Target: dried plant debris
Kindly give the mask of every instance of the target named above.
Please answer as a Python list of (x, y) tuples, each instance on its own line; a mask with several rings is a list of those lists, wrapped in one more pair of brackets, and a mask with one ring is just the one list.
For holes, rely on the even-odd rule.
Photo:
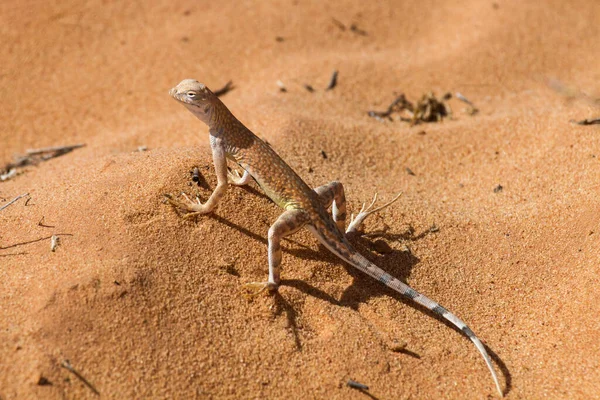
[(93, 384), (88, 381), (82, 374), (71, 365), (69, 360), (65, 360), (61, 363), (61, 367), (65, 368), (67, 370), (72, 373), (80, 380), (95, 394), (99, 396), (100, 394)]
[(27, 150), (25, 155), (17, 156), (14, 162), (6, 164), (0, 171), (0, 181), (4, 181), (13, 178), (19, 174), (19, 168), (31, 165), (36, 165), (44, 161), (61, 156), (70, 152), (75, 149), (80, 148), (85, 146), (85, 144), (76, 144), (67, 146), (51, 147), (36, 149), (31, 149)]
[(331, 77), (328, 85), (325, 90), (328, 91), (334, 89), (337, 84), (338, 71), (336, 70), (334, 70)]
[(52, 252), (55, 252), (60, 243), (60, 239), (58, 236), (54, 235), (51, 236), (51, 241), (50, 248)]
[(15, 168), (11, 168), (11, 169), (7, 171), (4, 173), (0, 174), (0, 181), (3, 181), (8, 180), (16, 176), (17, 176), (17, 169)]
[[(362, 36), (368, 36), (368, 33), (364, 30), (358, 27), (357, 23), (352, 23), (349, 28), (350, 31), (355, 34)], [(332, 23), (342, 31), (346, 31), (347, 28), (346, 28), (345, 24), (334, 18), (332, 18)]]
[(580, 125), (591, 125), (600, 124), (600, 118), (595, 118), (593, 119), (586, 119), (578, 121), (574, 120), (569, 121), (572, 123), (574, 123)]
[(281, 80), (277, 80), (276, 83), (276, 84), (278, 87), (280, 92), (287, 92), (287, 89), (285, 85)]
[(338, 20), (334, 18), (332, 18), (332, 22), (342, 31), (344, 31), (346, 30), (346, 26), (341, 22)]
[(394, 113), (399, 113), (406, 109), (410, 112), (414, 111), (414, 106), (407, 100), (404, 94), (401, 94), (389, 105), (386, 111), (378, 112), (380, 111), (369, 111), (368, 114), (369, 116), (377, 119), (383, 121), (384, 117), (391, 121), (392, 119), (391, 115)]
[(387, 110), (382, 112), (374, 111), (369, 111), (368, 115), (381, 121), (386, 118), (391, 121), (394, 120), (393, 115), (398, 114), (400, 120), (414, 125), (425, 122), (439, 122), (452, 115), (452, 111), (447, 101), (453, 96), (449, 93), (447, 93), (439, 99), (432, 92), (423, 95), (416, 105), (409, 101), (403, 93), (399, 96), (388, 106)]
[(52, 384), (46, 377), (42, 376), (40, 376), (38, 380), (37, 385), (42, 386), (46, 386), (50, 385), (51, 386)]
[(417, 104), (410, 124), (414, 125), (420, 122), (439, 122), (445, 117), (451, 117), (452, 111), (447, 101), (453, 96), (449, 93), (446, 93), (439, 101), (432, 92), (430, 92), (422, 96), (422, 97)]
[(6, 204), (5, 204), (0, 207), (0, 211), (1, 211), (8, 207), (12, 204), (19, 200), (19, 199), (24, 197), (29, 196), (29, 193), (24, 193), (26, 194), (22, 194), (16, 197), (12, 200)]
[(369, 387), (366, 385), (356, 381), (350, 379), (347, 381), (347, 385), (348, 387), (360, 390), (369, 390)]
[(368, 34), (365, 30), (361, 29), (357, 26), (358, 25), (354, 23), (350, 26), (350, 30), (354, 33), (358, 35), (365, 36), (369, 35)]
[(219, 97), (227, 93), (235, 88), (233, 85), (232, 81), (230, 80), (221, 88), (213, 92), (217, 97)]
[(455, 97), (459, 100), (467, 104), (468, 106), (469, 107), (465, 108), (465, 112), (470, 115), (474, 115), (478, 113), (479, 111), (471, 101), (462, 94), (460, 92), (456, 92)]

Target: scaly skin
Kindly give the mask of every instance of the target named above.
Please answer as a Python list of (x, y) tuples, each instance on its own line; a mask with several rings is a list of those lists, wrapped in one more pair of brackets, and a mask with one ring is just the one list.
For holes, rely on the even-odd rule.
[[(371, 210), (373, 203), (352, 222), (344, 235), (346, 212), (344, 192), (341, 183), (335, 182), (312, 190), (273, 149), (244, 126), (206, 86), (192, 79), (185, 79), (171, 90), (170, 95), (182, 104), (202, 121), (209, 126), (210, 138), (218, 184), (206, 203), (181, 202), (167, 195), (168, 202), (192, 216), (211, 212), (225, 193), (228, 184), (243, 185), (252, 177), (272, 200), (286, 211), (278, 219), (269, 230), (269, 281), (252, 283), (248, 287), (258, 289), (258, 293), (265, 289), (275, 290), (280, 283), (279, 270), (282, 255), (280, 240), (305, 226), (335, 255), (401, 294), (446, 319), (463, 332), (475, 345), (483, 357), (491, 373), (498, 392), (503, 395), (497, 376), (485, 347), (469, 327), (456, 316), (438, 304), (382, 270), (357, 252), (345, 236), (353, 234), (367, 216), (392, 204), (398, 197), (378, 209)], [(234, 160), (245, 172), (243, 178), (227, 172), (226, 158)], [(326, 210), (333, 204), (332, 217)]]

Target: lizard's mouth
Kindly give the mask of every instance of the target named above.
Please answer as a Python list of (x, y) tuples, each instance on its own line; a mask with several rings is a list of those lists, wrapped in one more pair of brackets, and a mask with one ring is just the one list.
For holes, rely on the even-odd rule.
[(186, 100), (185, 96), (179, 93), (178, 94), (177, 88), (172, 88), (171, 90), (170, 88), (169, 94), (171, 97), (180, 102), (187, 104), (189, 104)]
[(185, 95), (177, 92), (176, 88), (174, 88), (169, 91), (170, 96), (175, 99), (175, 100), (184, 104), (187, 106), (199, 107), (198, 106), (188, 99), (187, 99)]

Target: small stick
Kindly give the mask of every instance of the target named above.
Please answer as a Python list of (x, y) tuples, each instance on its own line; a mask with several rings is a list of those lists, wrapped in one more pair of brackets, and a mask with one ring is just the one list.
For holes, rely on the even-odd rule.
[(38, 223), (37, 225), (41, 227), (52, 228), (56, 227), (54, 226), (46, 225), (44, 222), (45, 217), (43, 215), (42, 217)]
[(63, 154), (71, 151), (75, 149), (80, 148), (85, 146), (85, 144), (77, 144), (75, 145), (65, 146), (51, 147), (36, 149), (30, 149), (26, 150), (27, 155), (31, 156), (32, 155), (38, 155), (51, 152), (56, 152), (60, 154)]
[(310, 85), (309, 84), (305, 84), (303, 85), (306, 90), (312, 93), (313, 91), (314, 93), (314, 88)]
[(387, 110), (382, 112), (378, 111), (368, 111), (368, 116), (378, 119), (383, 120), (383, 118), (387, 118), (391, 120), (391, 113), (398, 112), (406, 109), (412, 111), (414, 107), (406, 98), (404, 94), (400, 94), (388, 107)]
[(0, 257), (7, 257), (12, 256), (25, 255), (28, 253), (24, 252), (20, 252), (18, 253), (1, 254), (0, 253)]
[(575, 123), (579, 125), (589, 125), (600, 124), (600, 118), (596, 118), (594, 119), (585, 119), (580, 121), (572, 120), (569, 122), (574, 123)]
[(213, 92), (217, 97), (219, 97), (225, 94), (234, 88), (231, 80), (230, 80), (221, 88)]
[(280, 80), (276, 80), (278, 81), (276, 83), (279, 88), (280, 92), (287, 92), (287, 90), (284, 83)]
[(470, 106), (470, 109), (468, 109), (468, 113), (472, 115), (478, 112), (478, 110), (472, 102), (462, 94), (460, 92), (456, 92), (456, 95), (455, 93), (456, 98)]
[(332, 90), (337, 84), (337, 80), (338, 72), (339, 71), (335, 70), (333, 72), (329, 83), (325, 90), (327, 90), (325, 91)]
[(0, 207), (0, 211), (1, 211), (17, 201), (21, 198), (27, 196), (29, 196), (29, 193), (25, 193), (18, 196), (12, 200), (8, 203)]
[[(0, 246), (0, 250), (3, 250), (20, 246), (39, 242), (45, 240), (49, 239), (53, 236), (47, 236), (41, 238), (15, 244), (2, 247), (3, 246)], [(64, 233), (60, 233), (55, 235), (56, 236), (73, 236), (73, 234)]]
[(358, 28), (359, 27), (355, 24), (353, 24), (350, 26), (350, 30), (354, 33), (359, 35), (366, 36), (368, 35), (366, 31), (362, 29)]
[(457, 98), (458, 99), (473, 107), (474, 107), (474, 104), (472, 102), (459, 92), (455, 92), (457, 93), (455, 94)]
[(61, 366), (71, 372), (87, 386), (97, 395), (100, 395), (99, 391), (85, 378), (75, 369), (71, 365), (69, 360), (64, 360), (61, 364)]
[(366, 385), (355, 381), (351, 379), (350, 378), (347, 382), (347, 386), (348, 386), (355, 389), (364, 390), (369, 390), (369, 387)]
[(333, 23), (341, 30), (344, 31), (346, 30), (346, 26), (341, 22), (338, 20), (334, 18), (332, 18)]

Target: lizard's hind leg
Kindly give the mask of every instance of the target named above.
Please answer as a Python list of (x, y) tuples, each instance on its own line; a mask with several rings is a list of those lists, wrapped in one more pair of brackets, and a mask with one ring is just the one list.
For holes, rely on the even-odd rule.
[(400, 193), (389, 202), (379, 207), (372, 209), (375, 204), (377, 200), (377, 193), (376, 193), (370, 205), (365, 209), (365, 205), (364, 203), (359, 213), (356, 218), (352, 215), (350, 224), (345, 232), (347, 236), (350, 234), (355, 234), (361, 230), (363, 222), (368, 216), (384, 209), (388, 207), (398, 200), (402, 193)]
[(245, 287), (250, 295), (256, 295), (262, 292), (266, 289), (272, 291), (276, 290), (280, 282), (280, 266), (282, 258), (282, 254), (280, 242), (285, 237), (293, 234), (309, 222), (309, 216), (302, 210), (287, 210), (280, 216), (270, 228), (268, 232), (268, 250), (269, 276), (267, 282), (254, 282), (246, 284)]
[(346, 202), (343, 184), (337, 180), (314, 189), (314, 191), (318, 194), (321, 201), (325, 208), (328, 209), (333, 203), (332, 212), (333, 218), (339, 228), (340, 232), (344, 232), (345, 228), (346, 212)]

